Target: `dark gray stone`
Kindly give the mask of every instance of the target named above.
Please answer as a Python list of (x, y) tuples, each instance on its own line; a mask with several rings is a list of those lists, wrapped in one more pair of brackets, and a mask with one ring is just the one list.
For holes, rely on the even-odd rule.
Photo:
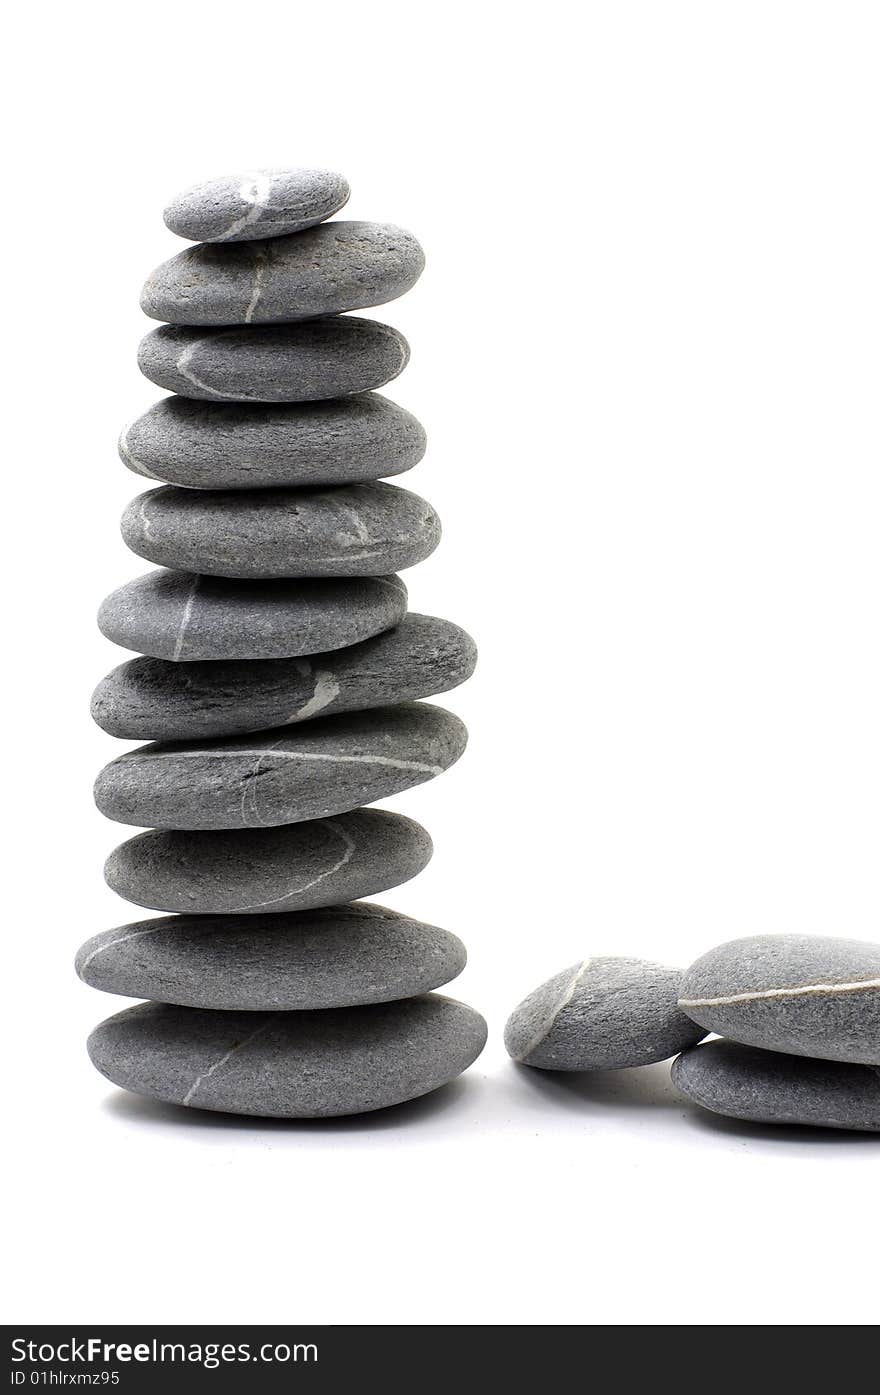
[(700, 958), (685, 972), (678, 1001), (684, 1011), (709, 1031), (768, 1050), (841, 1061), (880, 1065), (880, 945), (847, 939), (795, 934), (746, 937), (725, 943)]
[(504, 1040), (509, 1054), (521, 1064), (548, 1070), (574, 1071), (620, 1069), (663, 1061), (706, 1035), (676, 1006), (681, 971), (641, 959), (604, 957), (589, 959), (571, 967), (546, 982), (522, 1002), (507, 1021)]
[(97, 615), (100, 631), (113, 642), (151, 657), (177, 662), (292, 658), (357, 643), (397, 624), (406, 612), (407, 594), (403, 582), (396, 577), (301, 581), (239, 582), (172, 571), (154, 571), (123, 585), (104, 600)]
[(804, 1125), (849, 1130), (880, 1131), (880, 1072), (873, 1066), (807, 1058), (764, 1050), (727, 1040), (714, 1040), (688, 1050), (673, 1063), (672, 1080), (679, 1090), (701, 1107), (718, 1114), (768, 1124)]
[(227, 245), (207, 244), (184, 250), (157, 267), (148, 278), (141, 294), (141, 309), (151, 318), (180, 325), (207, 326), (285, 323), (381, 305), (400, 297), (414, 285), (424, 268), (424, 253), (413, 235), (395, 226), (368, 222), (335, 221), (289, 236)]
[(465, 1004), (434, 994), (387, 1004), (311, 1012), (253, 1013), (218, 1012), (148, 1003), (132, 1007), (101, 1023), (89, 1037), (89, 1053), (94, 1066), (115, 1084), (152, 1098), (203, 1109), (266, 1117), (315, 1118), (361, 1113), (387, 1107), (426, 1094), (453, 1079), (475, 1061), (486, 1041), (486, 1024), (481, 1016)]
[(234, 579), (312, 578), (384, 575), (416, 565), (432, 553), (440, 539), (440, 518), (424, 499), (395, 485), (377, 482), (316, 490), (194, 491), (165, 486), (135, 497), (123, 513), (121, 528), (125, 543), (138, 555), (161, 566)]
[(92, 698), (92, 717), (108, 734), (130, 740), (202, 740), (306, 721), (316, 717), (426, 698), (457, 687), (473, 673), (477, 655), (475, 642), (459, 627), (446, 620), (409, 613), (394, 628), (364, 642), (309, 658), (230, 662), (179, 663), (139, 657), (117, 667), (100, 682)]
[(378, 393), (365, 393), (341, 399), (311, 403), (248, 406), (228, 403), (207, 403), (177, 396), (162, 399), (121, 433), (119, 455), (128, 468), (140, 476), (195, 489), (243, 489), (281, 487), (311, 487), (355, 483), (401, 474), (416, 465), (426, 452), (426, 432), (414, 416)]
[(409, 347), (403, 335), (387, 325), (360, 317), (336, 316), (285, 325), (220, 329), (197, 329), (165, 325), (147, 334), (139, 346), (138, 364), (145, 376), (165, 390), (199, 400), (256, 403), (297, 403), (345, 396), (379, 388), (398, 376), (409, 361)]
[(104, 868), (107, 885), (127, 900), (151, 909), (199, 915), (307, 910), (368, 897), (397, 886), (418, 874), (429, 862), (433, 847), (428, 833), (415, 821), (385, 810), (361, 809), (332, 818), (270, 828), (223, 831), (149, 831), (128, 840), (111, 853)]
[(168, 228), (177, 235), (198, 242), (241, 242), (299, 232), (320, 223), (344, 206), (350, 195), (349, 184), (343, 176), (329, 171), (305, 168), (247, 171), (242, 174), (217, 177), (190, 187), (174, 198), (164, 210), (164, 219)]
[(160, 743), (123, 754), (104, 768), (96, 781), (95, 798), (100, 811), (113, 820), (146, 828), (213, 829), (271, 826), (338, 814), (391, 796), (442, 773), (459, 758), (466, 744), (466, 730), (460, 720), (440, 707), (417, 703), (334, 717), (212, 743)]

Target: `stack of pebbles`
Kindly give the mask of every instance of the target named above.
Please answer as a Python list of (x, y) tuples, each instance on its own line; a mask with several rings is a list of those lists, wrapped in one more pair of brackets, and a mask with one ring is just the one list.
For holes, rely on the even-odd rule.
[(467, 733), (457, 717), (420, 699), (456, 687), (474, 670), (474, 644), (457, 625), (407, 611), (407, 590), (395, 572), (427, 558), (439, 541), (438, 517), (421, 497), (379, 480), (416, 466), (426, 448), (423, 429), (411, 415), (374, 391), (401, 373), (410, 353), (402, 334), (382, 323), (341, 313), (392, 301), (416, 283), (425, 259), (413, 236), (391, 225), (325, 220), (346, 202), (349, 186), (337, 174), (299, 170), (214, 180), (185, 193), (165, 211), (170, 230), (200, 242), (161, 265), (146, 281), (141, 307), (164, 324), (143, 340), (138, 359), (145, 376), (170, 392), (122, 435), (119, 453), (130, 470), (161, 482), (127, 507), (121, 527), (128, 547), (160, 568), (120, 588), (101, 607), (99, 624), (106, 637), (142, 655), (109, 673), (93, 696), (96, 721), (114, 737), (151, 742), (110, 762), (96, 781), (97, 807), (111, 819), (149, 829), (116, 848), (105, 868), (109, 885), (129, 902), (175, 914), (128, 924), (92, 938), (77, 955), (78, 974), (99, 990), (150, 1000), (108, 1019), (93, 1032), (88, 1048), (97, 1070), (127, 1089), (180, 1105), (261, 1116), (320, 1117), (373, 1110), (427, 1093), (466, 1070), (484, 1046), (485, 1022), (470, 1007), (430, 991), (456, 977), (466, 960), (455, 935), (360, 899), (416, 876), (432, 855), (426, 830), (398, 814), (363, 807), (441, 774), (462, 755)]

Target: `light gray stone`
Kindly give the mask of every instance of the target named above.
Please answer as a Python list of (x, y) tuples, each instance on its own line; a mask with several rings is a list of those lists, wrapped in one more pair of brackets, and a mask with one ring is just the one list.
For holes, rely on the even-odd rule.
[(461, 756), (466, 742), (466, 729), (459, 719), (440, 707), (417, 703), (322, 719), (304, 724), (211, 743), (158, 743), (123, 754), (104, 768), (96, 781), (95, 798), (100, 811), (113, 820), (146, 828), (213, 829), (272, 826), (335, 815), (391, 796), (442, 773)]
[(393, 225), (337, 220), (290, 236), (226, 245), (208, 244), (186, 249), (157, 267), (146, 280), (139, 304), (149, 317), (179, 325), (210, 326), (285, 323), (381, 305), (400, 297), (414, 285), (424, 268), (424, 253), (413, 235)]
[(244, 489), (282, 487), (315, 487), (362, 482), (405, 473), (423, 458), (426, 446), (425, 430), (413, 415), (378, 393), (363, 393), (340, 399), (310, 403), (248, 406), (230, 403), (208, 403), (174, 395), (159, 401), (121, 433), (119, 455), (129, 469), (143, 477), (194, 489)]
[(320, 1118), (373, 1111), (424, 1095), (455, 1078), (478, 1057), (486, 1041), (486, 1023), (471, 1007), (434, 993), (389, 1004), (311, 1012), (253, 1013), (219, 1012), (147, 1003), (126, 1010), (100, 1024), (89, 1037), (89, 1054), (95, 1067), (116, 1085), (155, 1099), (208, 1110), (269, 1117)]
[(130, 740), (198, 740), (260, 730), (334, 714), (426, 698), (455, 688), (473, 673), (477, 655), (475, 643), (461, 628), (446, 620), (409, 613), (395, 627), (361, 643), (308, 658), (229, 662), (177, 663), (155, 658), (137, 658), (117, 667), (98, 684), (92, 699), (92, 717), (108, 734)]
[(399, 577), (293, 581), (239, 582), (173, 571), (153, 571), (122, 586), (105, 599), (98, 612), (99, 630), (113, 642), (151, 657), (176, 662), (292, 658), (355, 644), (397, 624), (406, 612), (407, 592)]
[(722, 944), (695, 962), (684, 974), (679, 1000), (681, 1008), (708, 1031), (768, 1050), (833, 1060), (880, 1065), (880, 945), (854, 940), (808, 935), (788, 934), (746, 937)]
[(400, 375), (409, 360), (409, 347), (403, 335), (391, 327), (362, 317), (334, 316), (285, 325), (219, 329), (198, 329), (164, 325), (146, 335), (138, 349), (138, 365), (147, 378), (168, 391), (199, 400), (256, 403), (296, 403), (340, 397), (379, 388)]
[(324, 170), (305, 168), (248, 171), (202, 181), (178, 194), (164, 210), (164, 219), (168, 228), (177, 235), (198, 242), (241, 242), (299, 232), (322, 222), (343, 207), (350, 195), (349, 183), (342, 175)]
[(675, 1005), (682, 974), (679, 970), (635, 958), (597, 957), (576, 964), (546, 982), (522, 1002), (507, 1021), (504, 1040), (509, 1054), (521, 1064), (548, 1070), (574, 1071), (619, 1069), (649, 1064), (667, 1059), (706, 1035)]
[(873, 1066), (807, 1058), (764, 1050), (728, 1040), (714, 1040), (688, 1050), (675, 1061), (672, 1068), (672, 1081), (680, 1091), (704, 1109), (731, 1117), (768, 1124), (804, 1125), (849, 1130), (880, 1131), (880, 1072)]
[(440, 539), (440, 520), (429, 504), (419, 496), (392, 484), (374, 482), (319, 490), (192, 491), (166, 486), (138, 495), (125, 509), (120, 526), (125, 543), (138, 555), (161, 566), (234, 579), (312, 578), (384, 575), (416, 565), (434, 551)]
[(305, 910), (357, 900), (395, 887), (417, 875), (429, 862), (433, 847), (428, 832), (413, 820), (385, 810), (360, 809), (331, 818), (269, 828), (225, 831), (171, 831), (151, 830), (126, 841), (111, 853), (104, 868), (107, 884), (127, 901), (156, 910), (194, 914), (249, 914)]

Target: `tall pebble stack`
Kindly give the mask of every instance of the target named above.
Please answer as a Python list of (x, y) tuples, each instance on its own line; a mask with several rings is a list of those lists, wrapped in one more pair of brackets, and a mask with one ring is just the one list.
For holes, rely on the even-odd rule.
[(433, 851), (427, 831), (400, 814), (364, 807), (443, 773), (465, 749), (466, 729), (452, 713), (422, 700), (467, 680), (477, 660), (473, 640), (450, 621), (407, 613), (407, 589), (395, 573), (425, 559), (439, 542), (440, 524), (429, 503), (383, 479), (412, 469), (425, 453), (425, 433), (413, 416), (375, 391), (402, 372), (410, 353), (402, 334), (381, 322), (345, 314), (394, 300), (417, 282), (425, 257), (413, 236), (391, 225), (328, 219), (348, 200), (347, 181), (323, 170), (277, 170), (215, 180), (184, 192), (164, 213), (170, 230), (197, 242), (153, 271), (140, 298), (143, 311), (164, 323), (143, 340), (138, 359), (145, 376), (171, 392), (122, 433), (119, 450), (128, 469), (156, 483), (125, 510), (121, 530), (130, 549), (159, 568), (117, 589), (101, 606), (98, 625), (108, 638), (140, 655), (110, 672), (94, 692), (92, 715), (111, 736), (149, 742), (114, 759), (97, 777), (96, 804), (109, 818), (146, 829), (113, 851), (104, 870), (110, 887), (132, 903), (169, 914), (121, 926), (88, 940), (76, 956), (79, 977), (100, 990), (149, 1000), (107, 1019), (90, 1035), (89, 1052), (97, 1069), (123, 1088), (178, 1105), (260, 1116), (322, 1117), (374, 1110), (423, 1095), (465, 1071), (483, 1049), (487, 1026), (474, 1009), (432, 991), (458, 975), (467, 957), (457, 936), (365, 900), (422, 871)]

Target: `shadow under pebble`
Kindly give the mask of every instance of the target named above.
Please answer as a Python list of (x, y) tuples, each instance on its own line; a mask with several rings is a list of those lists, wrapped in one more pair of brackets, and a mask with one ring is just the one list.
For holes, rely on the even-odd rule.
[(555, 1104), (573, 1110), (583, 1110), (586, 1105), (616, 1111), (624, 1110), (654, 1113), (659, 1110), (682, 1110), (684, 1102), (671, 1083), (667, 1066), (647, 1066), (618, 1070), (571, 1072), (546, 1071), (515, 1064), (513, 1068), (523, 1083)]
[(687, 1121), (709, 1134), (722, 1135), (743, 1140), (791, 1146), (801, 1144), (851, 1146), (856, 1144), (873, 1146), (880, 1149), (880, 1134), (874, 1132), (788, 1124), (774, 1124), (734, 1118), (694, 1106), (686, 1110)]

